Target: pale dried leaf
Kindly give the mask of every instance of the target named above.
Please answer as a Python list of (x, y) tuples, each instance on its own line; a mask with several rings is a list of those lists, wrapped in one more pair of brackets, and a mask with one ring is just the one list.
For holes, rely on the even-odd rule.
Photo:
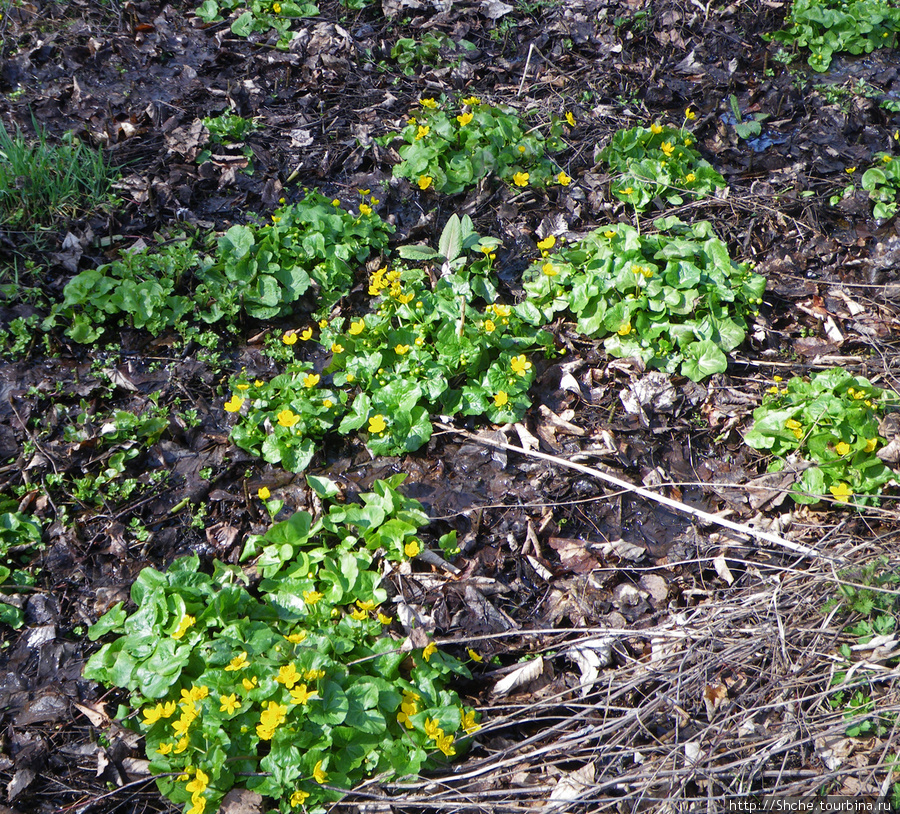
[(534, 681), (543, 675), (545, 665), (543, 657), (537, 659), (526, 661), (509, 674), (497, 682), (492, 691), (493, 696), (504, 696), (516, 689)]
[(74, 703), (74, 707), (87, 717), (91, 724), (96, 728), (108, 726), (111, 722), (103, 704), (99, 702), (85, 702), (84, 704)]
[(584, 697), (591, 691), (599, 676), (600, 669), (608, 666), (612, 661), (612, 645), (615, 640), (611, 637), (587, 640), (566, 650), (565, 654), (579, 666), (581, 673), (581, 693)]
[(482, 0), (481, 7), (482, 12), (489, 18), (493, 20), (499, 19), (514, 10), (513, 6), (498, 0)]
[(590, 792), (594, 783), (595, 773), (594, 764), (588, 763), (578, 769), (562, 775), (557, 782), (543, 811), (548, 812), (560, 813), (569, 808), (568, 804), (581, 798)]
[(260, 814), (263, 809), (263, 796), (251, 790), (239, 788), (232, 788), (225, 797), (222, 802), (219, 810), (220, 814)]
[(717, 573), (728, 585), (732, 585), (735, 580), (728, 567), (724, 553), (721, 553), (712, 560)]
[(719, 708), (726, 704), (728, 697), (728, 689), (723, 683), (719, 682), (715, 684), (706, 684), (703, 693), (703, 699), (706, 709), (708, 718), (711, 722)]

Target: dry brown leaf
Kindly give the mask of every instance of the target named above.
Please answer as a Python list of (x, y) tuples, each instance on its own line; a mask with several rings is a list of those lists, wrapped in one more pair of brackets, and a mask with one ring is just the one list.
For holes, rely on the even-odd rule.
[(707, 714), (709, 721), (713, 720), (718, 709), (725, 705), (728, 699), (728, 689), (723, 683), (719, 682), (715, 684), (706, 684), (703, 693), (703, 700), (706, 707)]
[(233, 788), (228, 793), (223, 800), (219, 810), (220, 814), (261, 814), (263, 807), (263, 796), (255, 792), (247, 789), (237, 788)]
[(508, 695), (514, 690), (535, 681), (543, 675), (545, 664), (543, 657), (527, 661), (497, 682), (492, 691), (492, 695), (496, 697)]
[(569, 808), (569, 804), (578, 800), (590, 792), (594, 783), (595, 773), (594, 763), (588, 763), (578, 769), (562, 775), (557, 782), (543, 811), (561, 814)]

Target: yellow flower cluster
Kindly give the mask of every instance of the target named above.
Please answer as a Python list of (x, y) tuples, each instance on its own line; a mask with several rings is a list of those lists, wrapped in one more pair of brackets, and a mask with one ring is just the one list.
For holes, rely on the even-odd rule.
[(851, 387), (847, 389), (847, 394), (855, 400), (863, 400), (866, 407), (870, 407), (874, 406), (875, 402), (874, 400), (867, 398), (867, 394), (863, 391)]
[(632, 272), (637, 276), (642, 276), (646, 279), (652, 277), (654, 272), (653, 269), (647, 266), (641, 266), (636, 264), (632, 268)]
[(793, 419), (788, 419), (785, 423), (785, 428), (791, 431), (798, 440), (802, 438), (803, 434), (802, 426), (797, 420)]
[(402, 304), (408, 304), (414, 297), (414, 293), (403, 293), (402, 281), (400, 272), (396, 270), (388, 271), (387, 267), (385, 266), (372, 273), (370, 277), (368, 293), (372, 296), (379, 296), (386, 288), (391, 298)]
[(413, 691), (404, 690), (401, 704), (400, 711), (397, 715), (397, 721), (408, 729), (413, 729), (414, 726), (410, 718), (419, 712), (418, 700), (421, 700), (421, 696)]
[(186, 814), (203, 814), (206, 806), (206, 799), (203, 793), (208, 788), (209, 776), (197, 767), (193, 780), (189, 780), (186, 785), (186, 789), (191, 795), (191, 799), (192, 807), (187, 810)]
[(532, 363), (523, 355), (518, 355), (511, 360), (511, 368), (512, 372), (521, 377), (524, 377), (528, 371), (532, 369)]
[(287, 705), (281, 705), (274, 701), (269, 701), (260, 716), (260, 722), (256, 728), (258, 737), (262, 740), (271, 740), (277, 727), (286, 721)]
[(461, 720), (461, 727), (468, 736), (481, 729), (481, 726), (475, 720), (475, 711), (471, 710), (468, 712), (462, 711)]
[(426, 736), (431, 740), (435, 741), (436, 747), (444, 754), (449, 757), (457, 754), (453, 745), (454, 739), (452, 735), (446, 735), (436, 719), (426, 719), (424, 726)]

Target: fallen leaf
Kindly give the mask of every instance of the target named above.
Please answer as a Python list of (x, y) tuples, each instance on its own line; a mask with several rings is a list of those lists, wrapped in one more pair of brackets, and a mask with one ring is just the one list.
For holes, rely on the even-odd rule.
[(480, 7), (485, 16), (493, 20), (499, 19), (510, 12), (514, 10), (513, 6), (498, 0), (483, 0)]
[(573, 771), (562, 775), (557, 782), (548, 800), (543, 809), (546, 812), (562, 812), (568, 808), (568, 804), (583, 797), (591, 791), (594, 783), (595, 773), (594, 763), (588, 763)]
[(220, 814), (260, 814), (263, 807), (263, 797), (258, 793), (251, 790), (239, 788), (232, 788), (225, 797), (222, 802), (219, 810)]
[(581, 675), (581, 693), (583, 697), (589, 694), (599, 676), (600, 669), (607, 667), (612, 661), (612, 645), (616, 639), (610, 637), (587, 640), (566, 650), (565, 654), (580, 667)]
[(503, 696), (507, 695), (517, 688), (524, 686), (540, 678), (544, 672), (545, 663), (543, 657), (524, 662), (512, 672), (498, 681), (492, 691), (492, 696)]

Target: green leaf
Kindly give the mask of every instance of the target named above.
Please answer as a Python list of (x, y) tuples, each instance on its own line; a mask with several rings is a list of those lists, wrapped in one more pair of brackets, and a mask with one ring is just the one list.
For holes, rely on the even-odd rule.
[(308, 484), (316, 493), (321, 498), (326, 499), (331, 498), (339, 494), (340, 490), (338, 484), (327, 477), (312, 475), (307, 475), (306, 478)]
[[(231, 30), (237, 37), (249, 37), (253, 30), (254, 15), (249, 11), (245, 11), (232, 23)], [(234, 228), (244, 228), (242, 227), (231, 227)]]
[(722, 351), (714, 342), (707, 340), (702, 340), (689, 344), (685, 349), (681, 370), (683, 374), (693, 381), (698, 382), (716, 373), (724, 372), (727, 368), (727, 359)]
[(461, 224), (459, 217), (454, 213), (449, 218), (442, 232), (439, 242), (439, 253), (450, 263), (460, 256), (463, 246), (463, 240)]

